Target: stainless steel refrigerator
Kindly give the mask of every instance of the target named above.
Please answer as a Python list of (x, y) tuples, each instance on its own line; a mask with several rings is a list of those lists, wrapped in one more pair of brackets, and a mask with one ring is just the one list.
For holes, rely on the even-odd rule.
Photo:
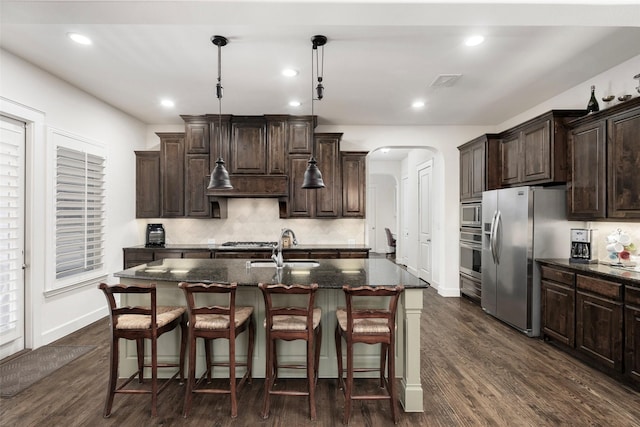
[(538, 336), (540, 332), (540, 276), (534, 262), (535, 258), (568, 258), (569, 252), (571, 222), (566, 220), (566, 198), (564, 189), (553, 189), (538, 187), (517, 187), (483, 192), (482, 204), (482, 246), (481, 269), (482, 280), (481, 305), (485, 312), (505, 322), (530, 336)]

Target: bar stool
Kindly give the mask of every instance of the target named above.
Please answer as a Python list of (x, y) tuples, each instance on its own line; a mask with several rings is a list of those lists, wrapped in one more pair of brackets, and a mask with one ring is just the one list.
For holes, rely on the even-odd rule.
[[(395, 322), (398, 300), (405, 287), (401, 285), (390, 287), (377, 287), (365, 286), (354, 288), (344, 285), (343, 289), (346, 299), (346, 309), (340, 307), (336, 312), (337, 322), (335, 337), (338, 366), (339, 384), (344, 393), (345, 398), (344, 417), (344, 425), (349, 423), (352, 400), (390, 400), (392, 417), (395, 424), (398, 420), (398, 412), (395, 379), (395, 338), (396, 326)], [(381, 344), (381, 351), (379, 368), (354, 368), (353, 359), (353, 347), (355, 343), (376, 344)], [(354, 380), (354, 372), (366, 372), (369, 371), (379, 371), (380, 379), (380, 387), (386, 389), (386, 394), (355, 395), (353, 390)], [(388, 309), (354, 309), (354, 297), (390, 297)], [(346, 385), (343, 379), (342, 338), (346, 340), (347, 354)], [(384, 377), (386, 360), (387, 378)]]
[[(189, 340), (189, 364), (187, 384), (183, 412), (183, 417), (188, 417), (192, 404), (193, 393), (216, 394), (229, 394), (231, 401), (231, 417), (236, 418), (238, 412), (237, 393), (246, 381), (251, 382), (252, 376), (252, 364), (255, 334), (255, 324), (253, 315), (254, 307), (242, 307), (236, 306), (236, 296), (237, 284), (205, 284), (201, 283), (193, 284), (183, 282), (178, 285), (184, 292), (187, 301)], [(225, 389), (208, 387), (198, 388), (206, 378), (210, 383), (212, 374), (212, 369), (216, 366), (224, 366), (229, 368), (229, 388)], [(214, 362), (212, 345), (213, 339), (223, 338), (228, 340), (229, 357), (227, 362)], [(204, 341), (206, 368), (201, 377), (196, 381), (195, 375), (196, 359), (196, 339), (201, 337)], [(228, 298), (226, 306), (211, 306), (201, 305), (205, 301), (196, 302), (196, 294), (227, 294)], [(248, 329), (248, 346), (246, 362), (236, 362), (236, 336)], [(236, 367), (246, 367), (246, 371), (238, 383), (236, 379)]]
[[(157, 306), (156, 301), (156, 285), (128, 285), (118, 284), (110, 286), (102, 282), (99, 286), (106, 296), (110, 311), (111, 346), (110, 363), (110, 376), (105, 406), (103, 416), (106, 418), (110, 416), (115, 393), (132, 394), (151, 394), (151, 416), (157, 416), (157, 395), (166, 388), (173, 379), (180, 375), (180, 384), (184, 382), (184, 362), (187, 338), (186, 329), (185, 307)], [(164, 363), (158, 363), (157, 339), (164, 333), (175, 329), (179, 324), (181, 328), (180, 360), (178, 364)], [(138, 370), (118, 387), (119, 341), (121, 339), (136, 340)], [(149, 294), (150, 304), (144, 307), (138, 306), (117, 306), (114, 294)], [(144, 382), (143, 373), (145, 367), (151, 367), (151, 389), (125, 388), (137, 375), (140, 383)], [(158, 388), (157, 369), (178, 366), (178, 371)], [(144, 339), (151, 340), (151, 364), (144, 364)]]
[[(265, 387), (262, 417), (266, 419), (269, 415), (271, 395), (308, 396), (310, 416), (311, 420), (316, 420), (315, 388), (318, 376), (318, 369), (321, 344), (321, 326), (320, 322), (322, 313), (320, 308), (314, 308), (315, 294), (318, 288), (318, 284), (304, 285), (265, 284), (260, 282), (259, 287), (263, 294), (265, 302), (266, 358)], [(307, 341), (306, 358), (306, 365), (295, 364), (279, 365), (277, 361), (276, 340), (303, 340)], [(308, 386), (308, 392), (290, 390), (273, 390), (273, 386), (278, 374), (278, 368), (306, 369)], [(288, 307), (274, 306), (273, 295), (308, 295), (306, 307)]]

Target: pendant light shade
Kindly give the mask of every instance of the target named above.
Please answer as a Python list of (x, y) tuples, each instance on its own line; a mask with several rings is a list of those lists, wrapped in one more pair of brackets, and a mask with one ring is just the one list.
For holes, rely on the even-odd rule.
[[(314, 99), (320, 100), (324, 97), (323, 74), (324, 46), (328, 39), (322, 35), (316, 35), (311, 38), (312, 44), (312, 57), (311, 66), (312, 70), (311, 77), (312, 88), (311, 93), (311, 112), (312, 120), (314, 120)], [(308, 162), (307, 168), (304, 174), (302, 189), (316, 189), (325, 188), (321, 172), (317, 165), (315, 157), (315, 140), (312, 144), (312, 155)], [(314, 64), (316, 68), (317, 85), (314, 89)], [(322, 47), (321, 60), (318, 59), (318, 47)], [(314, 95), (314, 91), (317, 96), (317, 99)]]
[(221, 156), (216, 160), (216, 165), (211, 174), (211, 177), (209, 182), (208, 189), (231, 189), (233, 188), (230, 181), (229, 175), (224, 165), (225, 163)]
[(314, 157), (312, 157), (308, 162), (307, 168), (304, 174), (304, 178), (302, 188), (308, 189), (312, 189), (325, 188), (321, 173), (317, 166), (317, 162)]
[[(221, 82), (221, 47), (225, 46), (228, 42), (228, 39), (222, 36), (216, 35), (211, 38), (212, 43), (218, 47), (218, 75), (216, 87), (216, 95), (219, 104), (218, 127), (218, 132), (220, 140), (220, 147), (222, 147), (222, 128), (221, 124), (223, 88)], [(210, 180), (207, 189), (232, 189), (229, 175), (224, 165), (225, 163), (221, 156), (216, 160), (216, 165), (211, 174)]]

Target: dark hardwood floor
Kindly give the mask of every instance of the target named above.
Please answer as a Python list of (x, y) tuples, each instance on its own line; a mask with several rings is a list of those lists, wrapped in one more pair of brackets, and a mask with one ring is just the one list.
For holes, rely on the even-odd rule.
[[(480, 307), (463, 298), (441, 298), (432, 288), (424, 292), (424, 309), (422, 325), (422, 379), (425, 413), (401, 413), (399, 426), (548, 426), (567, 425), (640, 426), (640, 393), (583, 364), (540, 340), (528, 338), (483, 313)], [(256, 379), (241, 392), (239, 417), (229, 418), (228, 397), (196, 395), (190, 417), (182, 419), (183, 389), (176, 381), (159, 397), (159, 417), (150, 418), (150, 400), (148, 396), (117, 395), (110, 419), (102, 418), (108, 371), (108, 327), (105, 319), (57, 342), (56, 344), (78, 345), (91, 344), (99, 346), (95, 350), (76, 360), (14, 397), (0, 399), (0, 424), (4, 426), (198, 426), (203, 425), (226, 426), (341, 426), (343, 399), (333, 380), (320, 379), (317, 391), (318, 420), (310, 423), (305, 398), (272, 397), (271, 417), (264, 421), (259, 416), (264, 381)], [(392, 426), (388, 402), (354, 402), (350, 425), (356, 426)]]

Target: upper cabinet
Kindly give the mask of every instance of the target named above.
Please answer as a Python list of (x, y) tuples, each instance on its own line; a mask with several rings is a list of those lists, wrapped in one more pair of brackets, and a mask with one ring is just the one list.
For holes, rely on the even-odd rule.
[(496, 184), (497, 176), (495, 164), (495, 153), (497, 149), (498, 135), (490, 134), (485, 134), (459, 147), (460, 155), (460, 198), (461, 202), (480, 200), (482, 197), (482, 192), (486, 190), (496, 188)]
[(583, 110), (554, 111), (539, 116), (520, 125), (504, 132), (500, 136), (499, 150), (500, 168), (500, 186), (505, 187), (525, 185), (565, 183), (567, 176), (567, 140), (565, 122), (568, 118), (577, 117), (584, 114)]
[(161, 216), (160, 195), (160, 151), (135, 151), (136, 161), (136, 218), (157, 218)]
[(313, 141), (313, 134), (315, 126), (315, 117), (309, 116), (290, 117), (287, 123), (287, 144), (289, 153), (310, 153)]
[(569, 219), (582, 220), (630, 220), (637, 221), (640, 217), (640, 180), (638, 176), (638, 166), (640, 162), (640, 97), (571, 122), (569, 136), (569, 174), (567, 190)]
[(266, 120), (262, 117), (234, 117), (231, 124), (230, 155), (230, 163), (229, 172), (233, 174), (266, 174), (267, 149), (266, 128)]
[(366, 158), (367, 152), (341, 152), (342, 186), (342, 217), (364, 218), (366, 202), (365, 198), (366, 180)]
[(314, 141), (316, 152), (316, 159), (323, 178), (325, 188), (315, 190), (315, 216), (328, 218), (333, 217), (338, 217), (340, 213), (342, 198), (342, 180), (340, 174), (340, 167), (339, 150), (342, 133), (321, 133), (315, 134)]
[(184, 216), (184, 164), (185, 160), (184, 147), (184, 133), (156, 133), (160, 138), (161, 145), (160, 154), (160, 179), (161, 213), (161, 217), (179, 217)]
[(185, 122), (185, 150), (186, 154), (208, 154), (210, 142), (209, 133), (209, 124), (205, 117), (199, 116), (181, 116)]

